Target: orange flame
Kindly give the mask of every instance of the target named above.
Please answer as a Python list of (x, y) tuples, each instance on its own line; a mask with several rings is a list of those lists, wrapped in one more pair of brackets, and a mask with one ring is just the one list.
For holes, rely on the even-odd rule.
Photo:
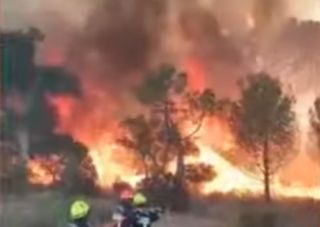
[(27, 165), (28, 173), (28, 179), (31, 184), (38, 185), (47, 186), (51, 186), (59, 182), (60, 180), (60, 175), (62, 171), (63, 166), (62, 166), (60, 157), (56, 155), (52, 155), (48, 157), (38, 156), (36, 156), (28, 161)]
[[(196, 142), (201, 154), (197, 157), (190, 158), (186, 161), (193, 163), (204, 163), (210, 165), (212, 165), (217, 173), (217, 177), (212, 181), (205, 184), (202, 191), (205, 194), (209, 194), (214, 192), (231, 193), (229, 192), (258, 194), (262, 194), (264, 186), (262, 181), (257, 178), (253, 178), (246, 174), (237, 167), (235, 166), (215, 150), (215, 146), (225, 151), (234, 147), (234, 141), (232, 133), (222, 119), (214, 118), (214, 124), (206, 124), (199, 133), (199, 138)], [(291, 179), (291, 183), (283, 184), (280, 172), (271, 183), (272, 192), (275, 197), (288, 197), (307, 198), (320, 199), (320, 186), (317, 184), (309, 185), (299, 182), (295, 179)], [(302, 152), (291, 165), (282, 172), (286, 172), (286, 169), (292, 172), (292, 168), (306, 164), (313, 165), (311, 158)], [(214, 140), (206, 138), (209, 134), (213, 137), (218, 136), (219, 140)], [(296, 168), (294, 172), (298, 170)]]
[[(187, 163), (202, 163), (210, 165), (214, 167), (217, 173), (217, 177), (213, 181), (205, 183), (202, 190), (202, 194), (209, 194), (214, 192), (225, 193), (232, 193), (232, 192), (261, 194), (263, 191), (263, 185), (262, 181), (251, 177), (245, 174), (215, 150), (214, 148), (225, 151), (231, 150), (235, 146), (232, 133), (225, 122), (221, 119), (216, 117), (207, 122), (198, 135), (195, 141), (200, 151), (199, 157), (187, 157)], [(116, 143), (117, 133), (117, 129), (109, 127), (110, 129), (102, 130), (99, 136), (86, 135), (92, 133), (89, 128), (81, 134), (79, 138), (87, 139), (85, 144), (89, 147), (89, 154), (92, 159), (98, 175), (97, 184), (103, 189), (111, 187), (113, 183), (120, 179), (134, 186), (144, 177), (138, 171), (136, 158), (133, 154), (121, 147)], [(320, 199), (320, 187), (308, 187), (301, 185), (295, 185), (294, 182), (289, 185), (284, 185), (277, 176), (272, 185), (273, 192), (276, 196), (287, 197), (308, 197)], [(63, 104), (63, 99), (57, 99), (55, 103), (59, 106), (59, 100), (62, 102), (61, 107), (69, 106)], [(43, 169), (43, 165), (36, 164), (33, 168)], [(45, 171), (40, 170), (38, 175), (47, 176)], [(52, 178), (49, 178), (48, 182), (52, 182)], [(45, 179), (45, 177), (40, 178)]]
[(102, 188), (107, 188), (113, 185), (115, 182), (120, 180), (128, 183), (132, 186), (134, 186), (141, 180), (143, 176), (138, 174), (138, 173), (135, 169), (134, 162), (135, 164), (135, 157), (129, 152), (125, 150), (118, 145), (110, 138), (108, 143), (108, 138), (105, 138), (101, 144), (97, 144), (90, 149), (90, 155), (96, 168), (98, 176), (98, 185)]
[[(107, 114), (110, 112), (110, 108), (114, 108), (115, 104), (111, 99), (100, 92), (92, 89), (89, 84), (86, 85), (90, 88), (84, 90), (89, 93), (84, 94), (85, 103), (67, 96), (53, 96), (48, 98), (51, 105), (55, 107), (59, 122), (58, 132), (69, 133), (76, 139), (86, 145), (89, 150), (89, 155), (92, 160), (97, 173), (97, 185), (103, 189), (110, 188), (117, 180), (125, 181), (133, 186), (137, 184), (142, 177), (137, 174), (136, 165), (136, 157), (130, 152), (125, 150), (117, 144), (116, 139), (120, 138), (117, 134), (118, 121), (112, 121), (111, 117)], [(106, 107), (105, 103), (109, 103)]]
[[(129, 183), (133, 186), (137, 184), (142, 177), (138, 171), (138, 166), (136, 158), (133, 154), (121, 147), (115, 142), (118, 137), (118, 117), (111, 114), (119, 113), (117, 102), (100, 88), (99, 82), (90, 81), (90, 74), (84, 77), (83, 89), (84, 94), (82, 100), (75, 100), (69, 97), (49, 97), (50, 103), (56, 107), (57, 113), (59, 120), (59, 131), (70, 134), (76, 139), (85, 144), (89, 149), (89, 154), (92, 159), (98, 175), (97, 184), (102, 188), (108, 188), (116, 181), (120, 179)], [(218, 117), (216, 117), (206, 122), (195, 141), (201, 151), (199, 157), (188, 157), (186, 161), (189, 163), (196, 163), (200, 162), (214, 166), (218, 176), (213, 180), (205, 184), (202, 192), (206, 194), (217, 192), (227, 193), (232, 192), (240, 192), (261, 193), (263, 189), (263, 185), (261, 181), (248, 176), (241, 171), (235, 166), (220, 154), (217, 150), (227, 151), (231, 150), (235, 145), (232, 131), (228, 128), (228, 124)], [(310, 197), (320, 199), (320, 192), (319, 187), (307, 187), (300, 185), (295, 185), (285, 186), (279, 179), (277, 175), (272, 187), (275, 194), (281, 196)], [(195, 58), (189, 58), (183, 63), (183, 67), (189, 75), (189, 82), (192, 89), (200, 89), (205, 87), (206, 83), (206, 73), (200, 61)], [(30, 180), (35, 183), (40, 182), (45, 185), (51, 185), (54, 181), (52, 175), (48, 174), (47, 166), (41, 160), (37, 160), (29, 162), (29, 167), (31, 174)], [(248, 16), (248, 25), (253, 27), (254, 23)], [(243, 159), (242, 155), (239, 159)]]

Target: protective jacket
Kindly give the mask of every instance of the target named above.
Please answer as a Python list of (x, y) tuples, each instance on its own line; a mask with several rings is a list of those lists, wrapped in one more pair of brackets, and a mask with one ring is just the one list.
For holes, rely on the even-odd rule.
[(115, 227), (133, 227), (134, 222), (135, 218), (133, 209), (130, 203), (120, 203), (113, 214), (112, 218), (115, 223)]

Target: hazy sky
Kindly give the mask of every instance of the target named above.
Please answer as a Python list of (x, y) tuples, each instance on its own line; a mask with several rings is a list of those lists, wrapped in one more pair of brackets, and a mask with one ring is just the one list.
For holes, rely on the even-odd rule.
[(41, 27), (48, 25), (49, 21), (53, 21), (58, 18), (59, 20), (63, 19), (70, 24), (76, 25), (83, 22), (86, 18), (87, 12), (90, 7), (89, 6), (88, 2), (92, 3), (94, 0), (86, 1), (88, 0), (53, 0), (55, 1), (47, 0), (2, 0), (3, 4), (2, 2), (4, 12), (2, 17), (2, 21), (6, 27), (23, 27), (31, 25), (35, 25)]
[[(88, 10), (94, 5), (101, 0), (67, 0), (69, 1), (61, 0), (2, 0), (2, 8), (3, 12), (1, 21), (6, 25), (11, 27), (22, 26), (26, 26), (31, 24), (35, 24), (42, 27), (51, 20), (56, 18), (63, 19), (74, 25), (81, 24), (86, 18)], [(320, 0), (287, 0), (287, 7), (290, 14), (302, 19), (311, 19), (320, 21)], [(235, 8), (242, 8), (244, 4), (251, 8), (250, 4), (255, 0), (193, 0), (204, 4), (209, 7), (216, 5), (228, 7), (232, 9), (230, 12), (234, 11)], [(184, 3), (188, 1), (180, 1)]]

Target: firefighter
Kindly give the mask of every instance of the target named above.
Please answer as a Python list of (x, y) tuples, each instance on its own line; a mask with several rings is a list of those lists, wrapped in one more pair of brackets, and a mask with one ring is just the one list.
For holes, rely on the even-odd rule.
[(115, 223), (115, 226), (118, 227), (132, 227), (134, 218), (133, 208), (132, 204), (133, 198), (133, 191), (129, 189), (126, 189), (122, 191), (120, 195), (120, 201), (118, 206), (113, 214), (112, 218)]
[(70, 211), (70, 222), (68, 225), (68, 227), (90, 227), (90, 225), (88, 223), (88, 217), (91, 209), (89, 204), (85, 201), (81, 199), (75, 201), (71, 204)]
[(158, 221), (161, 215), (162, 211), (162, 209), (158, 208), (151, 208), (147, 206), (148, 200), (147, 202), (147, 197), (141, 193), (136, 193), (133, 199), (134, 211), (134, 222), (133, 227), (151, 227), (154, 222)]

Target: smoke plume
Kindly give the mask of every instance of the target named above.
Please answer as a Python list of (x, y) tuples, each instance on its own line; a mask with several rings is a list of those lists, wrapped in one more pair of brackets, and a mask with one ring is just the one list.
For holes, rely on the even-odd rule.
[[(299, 22), (304, 19), (317, 19), (317, 5), (310, 0), (306, 2), (282, 0), (246, 0), (241, 3), (218, 0), (185, 1), (181, 0), (129, 0), (59, 1), (47, 1), (31, 0), (22, 11), (21, 0), (4, 0), (4, 27), (37, 26), (45, 32), (46, 38), (39, 49), (38, 58), (42, 63), (64, 65), (78, 75), (82, 83), (82, 89), (88, 94), (83, 97), (85, 104), (89, 99), (101, 100), (99, 106), (89, 106), (91, 110), (98, 109), (105, 101), (110, 103), (109, 108), (103, 108), (105, 113), (117, 112), (111, 104), (116, 100), (119, 109), (133, 105), (128, 100), (130, 96), (131, 88), (143, 78), (149, 70), (163, 63), (171, 63), (190, 73), (192, 83), (213, 87), (218, 94), (225, 96), (235, 95), (236, 81), (254, 69), (259, 58), (260, 67), (294, 86), (295, 90), (302, 95), (307, 92), (315, 93), (320, 85), (317, 75), (319, 71), (317, 42), (320, 28), (317, 22)], [(99, 94), (95, 93), (89, 90), (99, 90)], [(313, 16), (308, 18), (312, 9)]]

